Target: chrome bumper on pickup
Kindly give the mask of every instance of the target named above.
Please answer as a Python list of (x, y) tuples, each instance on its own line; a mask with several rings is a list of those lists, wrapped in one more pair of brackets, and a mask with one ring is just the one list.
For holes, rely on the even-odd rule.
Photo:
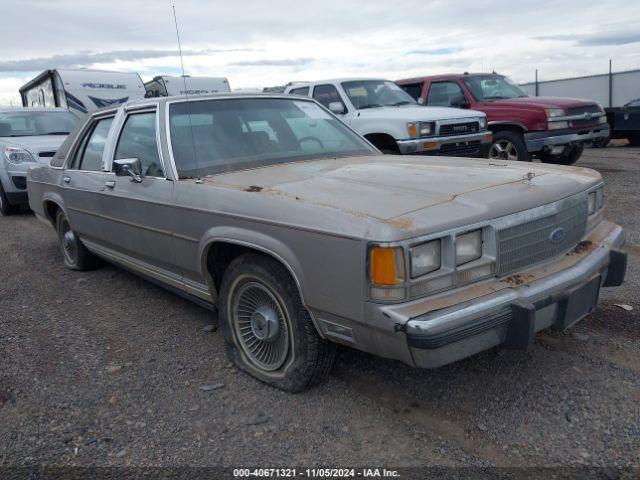
[[(436, 153), (443, 149), (442, 155), (449, 153), (445, 150), (450, 150), (452, 155), (460, 154), (464, 154), (466, 147), (475, 147), (479, 152), (483, 147), (488, 148), (492, 140), (492, 133), (488, 130), (471, 134), (448, 136), (402, 140), (396, 142), (402, 154)], [(443, 145), (450, 148), (442, 149)]]
[(556, 132), (547, 131), (543, 132), (529, 132), (524, 134), (527, 150), (530, 152), (537, 152), (557, 146), (572, 145), (590, 142), (600, 139), (609, 137), (610, 131), (608, 124), (592, 127), (592, 129), (585, 133), (560, 131)]
[(403, 304), (382, 306), (369, 303), (365, 309), (370, 326), (376, 328), (374, 353), (403, 361), (417, 367), (434, 368), (462, 359), (497, 345), (513, 348), (529, 348), (533, 343), (535, 333), (549, 327), (564, 330), (583, 318), (596, 308), (600, 287), (621, 285), (626, 269), (626, 254), (618, 249), (625, 243), (622, 227), (604, 220), (573, 250), (560, 258), (504, 278), (496, 278), (474, 284), (440, 295)]

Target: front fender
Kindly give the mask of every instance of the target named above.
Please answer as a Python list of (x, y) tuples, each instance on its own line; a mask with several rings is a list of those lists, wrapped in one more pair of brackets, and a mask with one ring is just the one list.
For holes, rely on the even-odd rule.
[(306, 306), (304, 293), (305, 281), (303, 269), (295, 253), (283, 242), (269, 235), (248, 229), (228, 226), (213, 227), (205, 232), (199, 243), (198, 253), (200, 260), (200, 266), (203, 277), (207, 279), (212, 292), (218, 293), (215, 288), (207, 267), (207, 258), (210, 248), (216, 243), (228, 243), (248, 247), (260, 251), (273, 257), (284, 265), (293, 277), (301, 296), (302, 303)]

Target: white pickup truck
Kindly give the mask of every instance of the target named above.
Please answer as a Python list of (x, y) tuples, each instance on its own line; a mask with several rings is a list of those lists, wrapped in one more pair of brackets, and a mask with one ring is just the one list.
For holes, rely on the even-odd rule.
[(451, 156), (478, 157), (485, 156), (491, 143), (492, 135), (487, 129), (486, 115), (478, 111), (439, 107), (425, 107), (420, 105), (411, 97), (394, 83), (388, 80), (363, 78), (350, 78), (308, 82), (291, 83), (287, 86), (284, 93), (312, 97), (335, 114), (384, 153), (407, 154), (435, 154)]

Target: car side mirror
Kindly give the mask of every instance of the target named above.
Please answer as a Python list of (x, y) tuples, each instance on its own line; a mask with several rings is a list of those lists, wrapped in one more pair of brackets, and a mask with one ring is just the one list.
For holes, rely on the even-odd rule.
[(127, 176), (131, 177), (131, 181), (137, 183), (142, 183), (142, 167), (139, 158), (127, 158), (123, 159), (114, 160), (114, 171), (117, 176)]
[(328, 104), (328, 108), (332, 113), (337, 114), (343, 114), (345, 113), (345, 109), (344, 105), (340, 102), (331, 102)]
[(469, 104), (464, 96), (457, 96), (451, 99), (451, 106), (457, 108), (465, 109), (469, 108)]

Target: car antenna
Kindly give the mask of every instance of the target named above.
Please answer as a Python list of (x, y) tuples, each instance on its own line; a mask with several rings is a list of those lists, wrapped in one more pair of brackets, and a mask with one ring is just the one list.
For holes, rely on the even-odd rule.
[(175, 26), (181, 66), (185, 97), (187, 105), (187, 111), (189, 120), (189, 124), (192, 141), (192, 148), (195, 165), (195, 184), (203, 184), (203, 179), (199, 175), (198, 160), (195, 145), (195, 139), (193, 129), (191, 113), (189, 106), (189, 98), (184, 67), (183, 58), (179, 33), (178, 25), (175, 8), (175, 5), (172, 5)]

